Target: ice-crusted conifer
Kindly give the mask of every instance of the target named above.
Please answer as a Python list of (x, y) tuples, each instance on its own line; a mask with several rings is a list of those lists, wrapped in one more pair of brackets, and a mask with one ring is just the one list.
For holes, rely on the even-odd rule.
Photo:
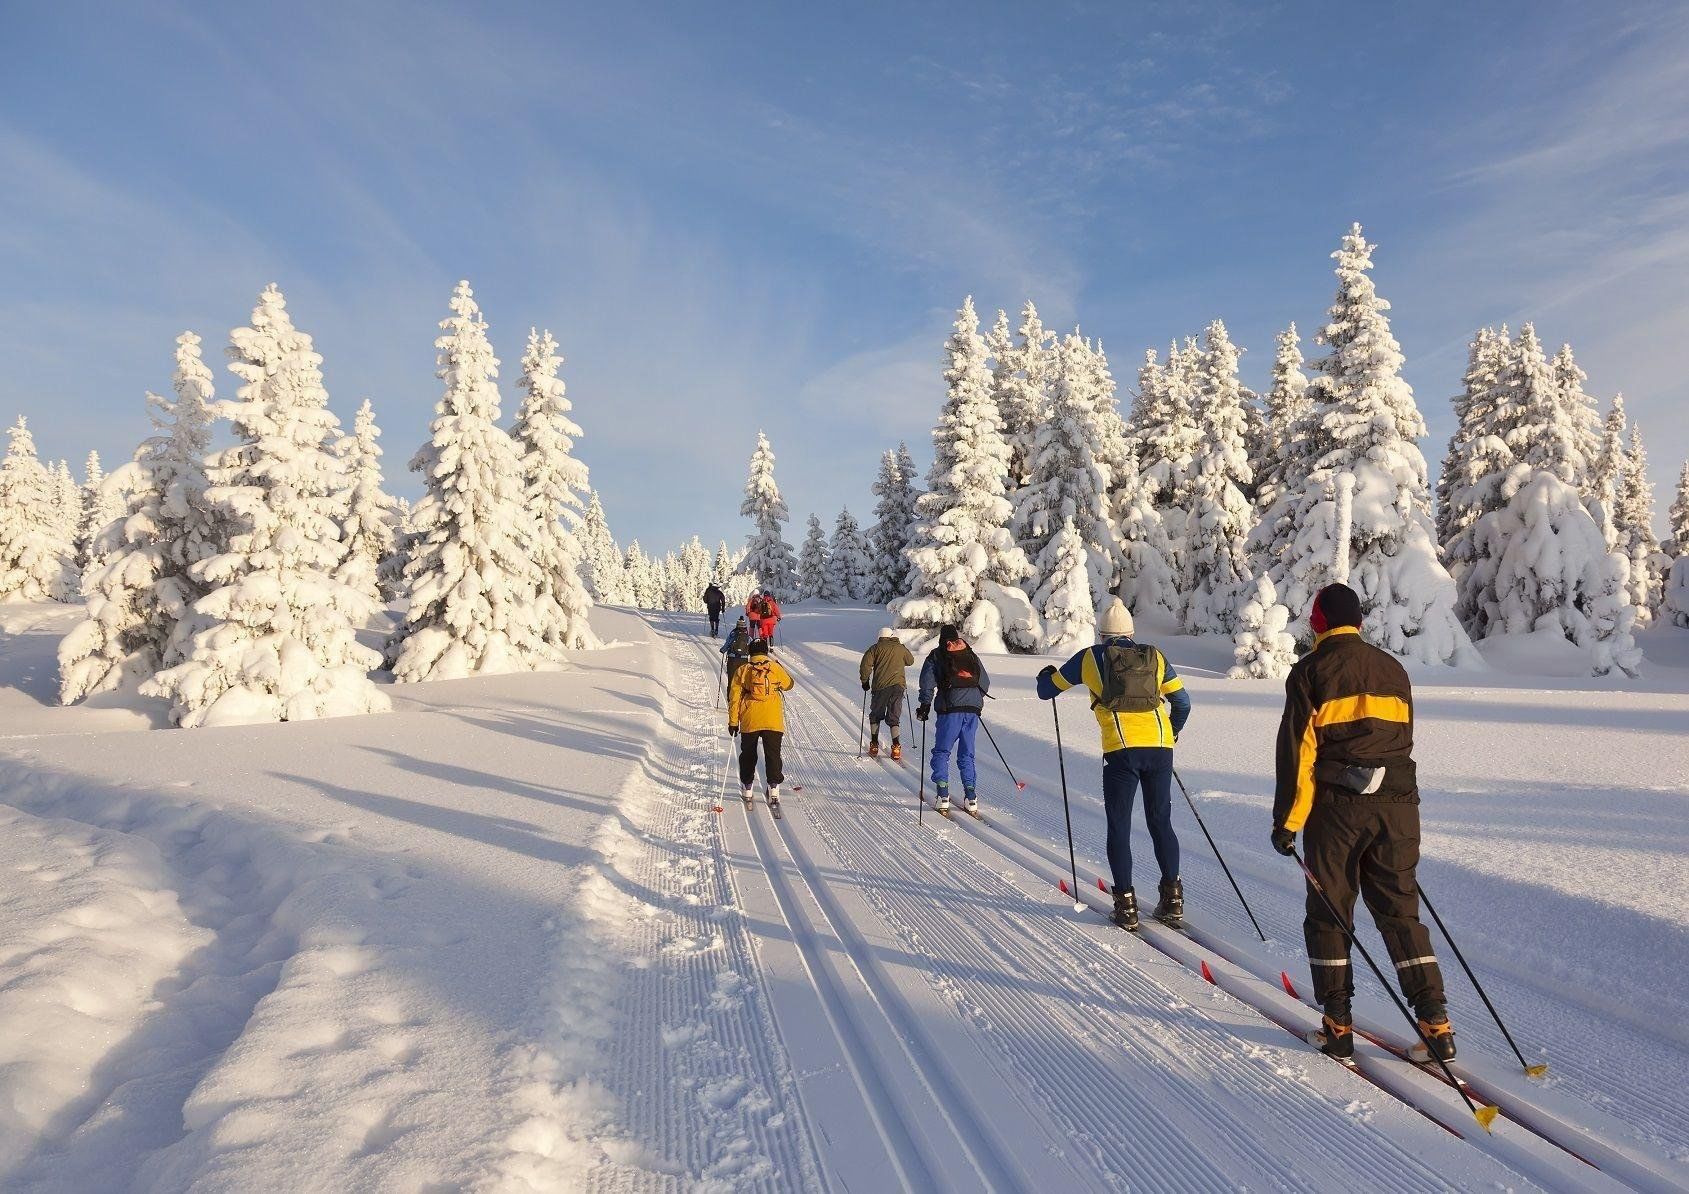
[(806, 537), (800, 549), (797, 567), (797, 592), (799, 599), (825, 598), (823, 594), (826, 584), (825, 576), (827, 565), (827, 540), (819, 518), (812, 513), (808, 518)]
[(338, 517), (343, 501), (343, 474), (327, 440), (336, 429), (311, 338), (293, 326), (280, 291), (272, 284), (259, 297), (250, 325), (231, 332), (230, 368), (243, 382), (236, 399), (219, 405), (234, 431), (235, 445), (211, 457), (204, 501), (229, 530), (222, 551), (188, 567), (188, 577), (204, 591), (177, 629), (193, 628), (184, 661), (157, 674), (142, 690), (171, 698), (173, 718), (184, 727), (302, 720), (387, 710), (388, 698), (368, 679), (380, 656), (357, 642), (354, 631), (371, 613), (369, 599), (335, 578), (344, 553)]
[(382, 580), (381, 565), (394, 551), (398, 518), (397, 502), (384, 491), (378, 430), (371, 402), (366, 398), (355, 415), (353, 434), (341, 438), (338, 446), (348, 484), (347, 517), (342, 532), (347, 551), (338, 572), (342, 582), (366, 594), (377, 605), (392, 599), (393, 587)]
[(578, 573), (583, 550), (576, 534), (581, 522), (581, 493), (588, 491), (588, 468), (573, 456), (573, 443), (583, 432), (572, 420), (564, 382), (556, 374), (563, 361), (551, 332), (530, 330), (518, 384), (525, 395), (518, 409), (513, 433), (522, 459), (524, 505), (534, 528), (532, 561), (536, 570), (535, 618), (549, 653), (555, 658), (565, 652), (599, 645), (589, 621), (593, 602)]
[(1238, 353), (1222, 321), (1216, 320), (1208, 326), (1197, 367), (1199, 416), (1206, 435), (1190, 469), (1185, 526), (1183, 627), (1190, 633), (1233, 633), (1239, 591), (1251, 574), (1246, 545), (1255, 512), (1246, 492), (1253, 479), (1247, 453), (1243, 389), (1238, 377)]
[(906, 552), (911, 542), (917, 518), (915, 507), (919, 496), (913, 459), (906, 444), (900, 444), (896, 451), (887, 451), (882, 458), (879, 474), (870, 491), (876, 496), (875, 523), (869, 534), (873, 565), (873, 587), (865, 598), (875, 604), (885, 604), (907, 593), (909, 568)]
[(412, 512), (414, 536), (404, 573), (407, 613), (386, 646), (396, 681), (412, 682), (529, 670), (552, 659), (536, 617), (537, 570), (533, 558), (536, 529), (526, 507), (522, 462), (516, 441), (499, 426), (498, 363), (487, 337), (487, 327), (467, 281), (458, 283), (437, 340), (437, 377), (446, 385), (426, 442), (412, 459), (411, 470), (423, 476), (425, 493)]
[(853, 602), (866, 600), (873, 586), (874, 572), (865, 540), (853, 515), (845, 508), (838, 515), (828, 549), (828, 561), (822, 599), (837, 602)]
[(1292, 613), (1277, 600), (1277, 592), (1270, 577), (1262, 574), (1242, 588), (1234, 635), (1234, 663), (1227, 675), (1234, 679), (1283, 679), (1296, 661), (1295, 639), (1288, 629)]
[(935, 459), (928, 477), (928, 491), (916, 502), (919, 520), (908, 556), (911, 568), (910, 594), (892, 606), (902, 626), (935, 632), (944, 624), (955, 624), (977, 650), (1036, 650), (1041, 636), (1035, 614), (1019, 585), (1030, 573), (1030, 566), (1009, 531), (1011, 508), (1004, 492), (1009, 450), (1002, 437), (999, 412), (990, 390), (985, 349), (970, 296), (959, 313), (946, 347), (948, 396), (933, 432)]
[(1083, 539), (1072, 520), (1067, 518), (1045, 545), (1035, 565), (1041, 580), (1033, 596), (1033, 605), (1042, 620), (1045, 637), (1043, 651), (1060, 655), (1073, 652), (1094, 642), (1096, 622), (1090, 568)]
[(1627, 557), (1630, 567), (1628, 594), (1637, 611), (1637, 625), (1649, 625), (1660, 605), (1661, 554), (1653, 524), (1655, 514), (1654, 487), (1648, 473), (1647, 456), (1639, 425), (1632, 421), (1618, 486), (1615, 519), (1619, 535), (1619, 548)]
[(747, 541), (747, 553), (740, 567), (759, 576), (761, 587), (773, 593), (777, 600), (786, 601), (797, 598), (799, 586), (796, 564), (791, 546), (784, 540), (782, 526), (790, 517), (774, 476), (775, 456), (765, 434), (759, 430), (756, 448), (752, 457), (740, 513), (753, 521), (755, 529)]
[(1668, 512), (1668, 523), (1670, 538), (1665, 550), (1673, 556), (1689, 555), (1689, 461), (1685, 461), (1678, 480), (1673, 501)]
[(21, 416), (9, 430), (8, 450), (0, 469), (0, 601), (68, 601), (76, 588), (71, 545), (66, 539), (54, 504), (56, 483), (52, 473), (40, 463), (26, 420)]
[(1177, 617), (1182, 611), (1183, 603), (1171, 561), (1173, 554), (1161, 515), (1151, 502), (1150, 489), (1137, 467), (1136, 444), (1129, 442), (1121, 480), (1112, 494), (1120, 564), (1116, 593), (1138, 616), (1155, 609)]
[(1277, 336), (1271, 385), (1265, 398), (1264, 429), (1256, 462), (1257, 482), (1256, 504), (1263, 511), (1270, 510), (1284, 493), (1297, 488), (1314, 467), (1302, 432), (1312, 408), (1307, 393), (1308, 382), (1296, 327), (1293, 323)]
[(594, 489), (589, 496), (579, 533), (581, 548), (580, 574), (583, 582), (595, 601), (604, 604), (631, 604), (632, 598), (625, 565), (625, 555), (612, 534), (598, 493)]
[(1002, 422), (1003, 436), (1010, 449), (1009, 486), (1012, 494), (1031, 480), (1038, 432), (1047, 414), (1049, 382), (1056, 363), (1055, 335), (1044, 328), (1034, 304), (1029, 300), (1023, 305), (1017, 341), (1009, 340), (1007, 315), (1001, 312), (986, 345), (994, 363), (992, 384)]

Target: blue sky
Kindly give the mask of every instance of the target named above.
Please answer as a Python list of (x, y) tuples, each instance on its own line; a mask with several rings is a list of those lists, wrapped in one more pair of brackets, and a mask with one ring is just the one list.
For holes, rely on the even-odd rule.
[(737, 501), (757, 427), (769, 431), (794, 521), (847, 504), (864, 520), (879, 452), (906, 437), (922, 459), (941, 392), (940, 349), (955, 308), (969, 292), (986, 314), (1033, 297), (1050, 323), (1102, 337), (1124, 388), (1143, 351), (1222, 316), (1245, 348), (1246, 381), (1264, 380), (1274, 331), (1292, 319), (1311, 332), (1334, 290), (1328, 255), (1351, 220), (1364, 223), (1432, 437), (1425, 446), (1436, 467), (1470, 332), (1481, 323), (1533, 319), (1549, 344), (1571, 340), (1599, 395), (1621, 390), (1647, 435), (1663, 511), (1689, 434), (1689, 9), (1673, 4), (779, 4), (304, 4), (271, 10), (234, 5), (0, 2), (9, 47), (0, 98), (0, 414), (28, 413), (44, 455), (126, 457), (145, 430), (142, 392), (167, 387), (174, 335), (192, 327), (217, 351), (268, 280), (281, 284), (298, 324), (316, 337), (334, 405), (346, 421), (364, 395), (375, 399), (394, 489), (416, 492), (406, 464), (438, 399), (432, 338), (459, 276), (475, 284), (510, 382), (529, 325), (549, 326), (560, 340), (587, 459), (619, 536), (663, 548), (692, 533), (740, 538)]

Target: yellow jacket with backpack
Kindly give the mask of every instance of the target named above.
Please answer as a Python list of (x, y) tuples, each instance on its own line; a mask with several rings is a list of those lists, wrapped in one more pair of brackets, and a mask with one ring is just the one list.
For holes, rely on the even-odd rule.
[(744, 733), (767, 731), (784, 732), (783, 693), (794, 688), (793, 678), (774, 657), (754, 652), (749, 662), (737, 668), (733, 673), (729, 684), (728, 703), (729, 728)]

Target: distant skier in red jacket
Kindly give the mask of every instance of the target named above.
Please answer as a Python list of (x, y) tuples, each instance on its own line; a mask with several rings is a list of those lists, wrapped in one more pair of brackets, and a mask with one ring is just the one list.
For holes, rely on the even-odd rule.
[(771, 592), (765, 590), (752, 595), (746, 604), (745, 610), (750, 626), (752, 639), (771, 642), (782, 614), (780, 607)]

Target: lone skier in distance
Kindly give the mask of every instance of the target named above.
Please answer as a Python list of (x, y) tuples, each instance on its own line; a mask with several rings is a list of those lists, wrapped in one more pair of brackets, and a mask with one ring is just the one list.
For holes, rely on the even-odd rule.
[[(1292, 668), (1286, 683), (1286, 703), (1278, 735), (1272, 844), (1282, 855), (1292, 855), (1298, 830), (1304, 833), (1305, 864), (1351, 929), (1357, 893), (1364, 899), (1394, 963), (1400, 986), (1436, 1056), (1445, 1061), (1455, 1058), (1454, 1034), (1447, 1014), (1443, 981), (1428, 932), (1420, 920), (1416, 870), (1420, 850), (1419, 797), (1412, 754), (1413, 720), (1411, 682), (1397, 658), (1365, 642), (1360, 633), (1363, 617), (1359, 596), (1345, 584), (1333, 584), (1317, 593), (1309, 621), (1316, 634), (1315, 648)], [(1351, 1003), (1354, 987), (1345, 927), (1334, 922), (1318, 892), (1308, 885), (1304, 929), (1315, 994), (1324, 1011), (1320, 1047), (1330, 1055), (1345, 1059), (1353, 1054)]]
[(745, 662), (749, 661), (752, 639), (746, 617), (740, 616), (734, 629), (728, 634), (719, 651), (725, 658), (724, 666), (730, 679)]
[(726, 595), (712, 580), (701, 596), (709, 619), (711, 637), (719, 636), (721, 616), (726, 604)]
[(939, 644), (926, 656), (920, 676), (916, 718), (924, 723), (935, 706), (938, 716), (930, 760), (931, 776), (935, 785), (938, 812), (948, 815), (951, 805), (949, 793), (950, 754), (954, 753), (963, 785), (966, 812), (977, 814), (979, 806), (976, 787), (975, 742), (984, 701), (989, 689), (989, 676), (977, 656), (952, 624), (941, 627)]
[(914, 665), (914, 656), (890, 627), (880, 631), (877, 641), (862, 656), (859, 673), (863, 691), (870, 694), (869, 721), (870, 733), (868, 755), (877, 758), (880, 748), (879, 732), (882, 721), (889, 727), (891, 738), (890, 754), (893, 760), (901, 760), (900, 723), (906, 690), (905, 668)]
[(1134, 641), (1134, 620), (1120, 599), (1114, 598), (1099, 623), (1099, 643), (1075, 654), (1060, 667), (1046, 666), (1037, 677), (1038, 697), (1052, 701), (1063, 692), (1082, 685), (1088, 690), (1101, 733), (1107, 854), (1113, 879), (1114, 922), (1124, 929), (1138, 931), (1140, 920), (1133, 884), (1130, 836), (1132, 805), (1141, 786), (1145, 815), (1160, 872), (1159, 899), (1153, 915), (1164, 923), (1179, 925), (1184, 912), (1179, 843), (1171, 822), (1174, 746), (1191, 713), (1191, 701), (1180, 677), (1159, 648)]
[(793, 689), (794, 681), (781, 664), (768, 654), (767, 644), (759, 640), (751, 644), (749, 661), (734, 672), (729, 685), (728, 708), (729, 734), (739, 738), (739, 769), (743, 800), (748, 804), (752, 801), (759, 743), (762, 750), (766, 798), (771, 809), (778, 809), (783, 778), (782, 745), (784, 726), (782, 693)]

